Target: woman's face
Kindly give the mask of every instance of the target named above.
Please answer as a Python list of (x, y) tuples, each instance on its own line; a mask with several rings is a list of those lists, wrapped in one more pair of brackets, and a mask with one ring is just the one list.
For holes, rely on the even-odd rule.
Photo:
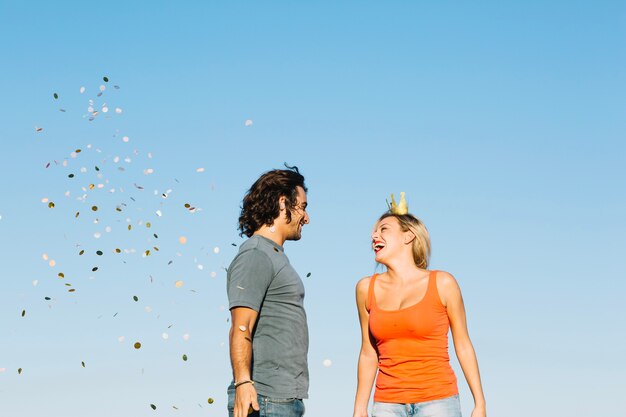
[(393, 256), (398, 254), (405, 245), (406, 237), (407, 232), (403, 232), (398, 221), (395, 217), (386, 217), (375, 224), (372, 234), (372, 247), (375, 253), (375, 259), (377, 262), (385, 264), (385, 260), (389, 260)]

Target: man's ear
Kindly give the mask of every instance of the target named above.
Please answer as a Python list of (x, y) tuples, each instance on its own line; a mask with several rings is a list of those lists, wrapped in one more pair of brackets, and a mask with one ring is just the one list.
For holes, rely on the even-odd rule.
[(279, 199), (279, 209), (281, 210), (285, 210), (286, 207), (285, 204), (286, 199), (285, 196), (281, 196)]

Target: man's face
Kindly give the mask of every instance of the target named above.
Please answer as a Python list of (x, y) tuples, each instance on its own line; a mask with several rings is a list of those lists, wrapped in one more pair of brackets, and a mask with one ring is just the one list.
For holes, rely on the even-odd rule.
[(306, 211), (307, 205), (308, 206), (306, 193), (302, 187), (298, 186), (296, 189), (297, 193), (296, 205), (290, 209), (291, 213), (291, 222), (287, 225), (288, 229), (287, 240), (300, 240), (303, 225), (309, 223), (309, 217)]

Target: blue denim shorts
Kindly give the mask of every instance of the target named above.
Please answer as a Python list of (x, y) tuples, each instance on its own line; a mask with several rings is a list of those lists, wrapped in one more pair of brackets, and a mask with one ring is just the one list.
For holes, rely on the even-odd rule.
[[(302, 417), (306, 411), (302, 399), (290, 398), (284, 399), (274, 398), (258, 395), (259, 410), (249, 414), (249, 417)], [(235, 389), (231, 386), (228, 390), (228, 407), (229, 417), (233, 417), (234, 411)]]
[(461, 411), (459, 398), (458, 394), (447, 398), (432, 401), (416, 403), (400, 404), (394, 403), (374, 402), (372, 410), (372, 417), (461, 417)]

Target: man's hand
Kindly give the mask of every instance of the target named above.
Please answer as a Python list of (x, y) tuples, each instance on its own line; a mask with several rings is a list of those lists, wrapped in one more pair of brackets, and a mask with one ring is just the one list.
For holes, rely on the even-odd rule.
[(247, 417), (251, 412), (260, 410), (259, 409), (258, 399), (256, 390), (252, 384), (248, 383), (249, 384), (242, 384), (236, 388), (235, 396), (234, 409), (234, 417)]

